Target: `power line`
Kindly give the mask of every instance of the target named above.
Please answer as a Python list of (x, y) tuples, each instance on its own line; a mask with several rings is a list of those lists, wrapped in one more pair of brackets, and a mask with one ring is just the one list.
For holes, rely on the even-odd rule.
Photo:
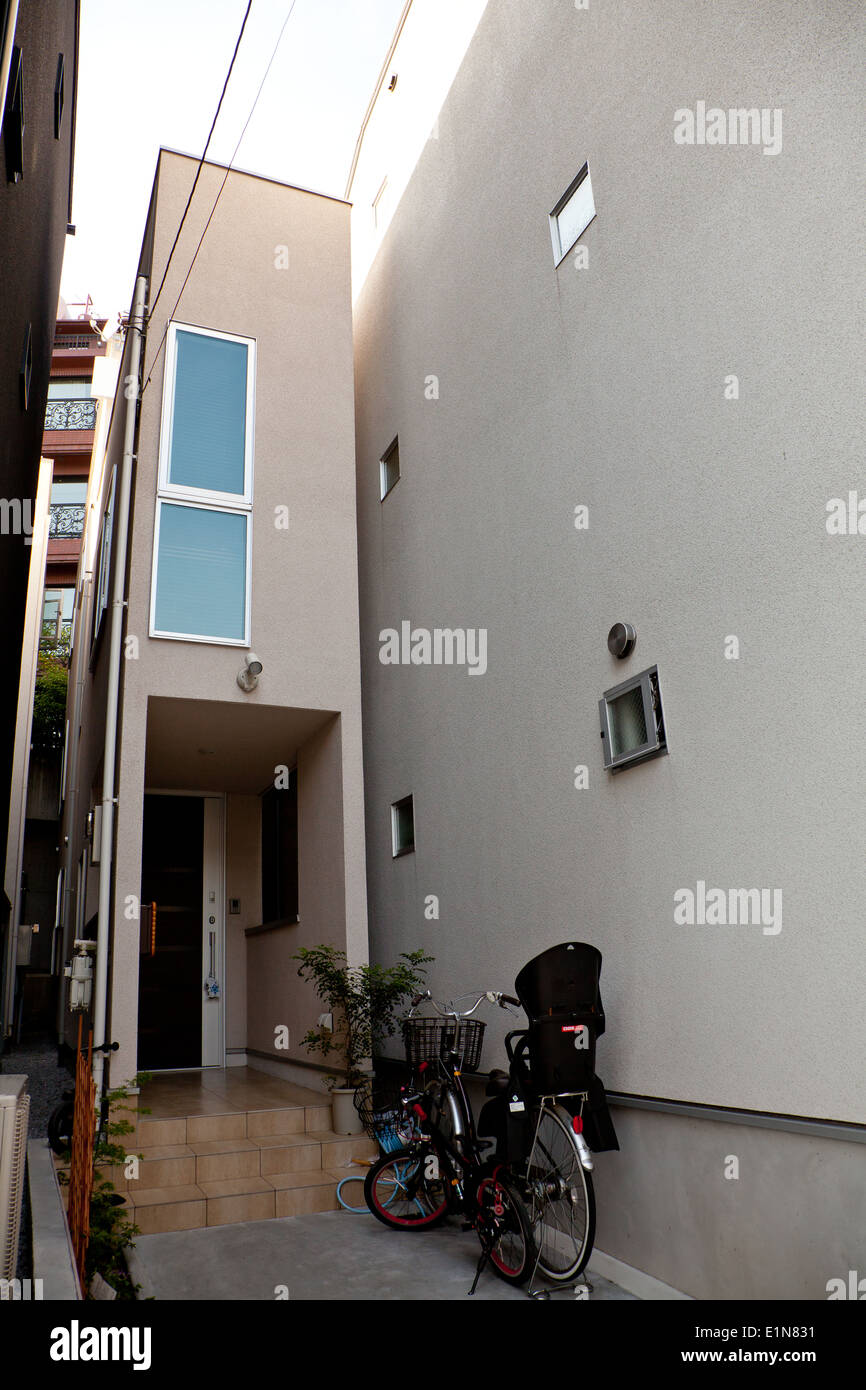
[(220, 112), (246, 25), (252, 6), (252, 0), (249, 0), (225, 79), (211, 127), (196, 172), (190, 193), (185, 207), (167, 260), (159, 287), (148, 311), (148, 321), (152, 316), (166, 279), (171, 262), (180, 237), (187, 214), (189, 210)]
[(298, 0), (292, 0), (280, 31), (247, 118), (231, 156), (211, 210), (200, 236), (194, 253), (155, 355), (147, 379), (142, 388), (142, 397), (149, 384), (166, 340), (169, 324), (174, 318), (204, 239), (214, 215), (234, 161), (256, 108), (277, 53), (284, 33)]

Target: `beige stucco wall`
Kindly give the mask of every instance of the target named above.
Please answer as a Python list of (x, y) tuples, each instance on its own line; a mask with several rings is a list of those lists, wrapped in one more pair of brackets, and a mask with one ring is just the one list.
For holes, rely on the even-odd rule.
[[(225, 975), (227, 985), (225, 1030), (227, 1055), (245, 1051), (247, 1040), (247, 945), (245, 929), (261, 923), (261, 804), (258, 797), (234, 793), (226, 796), (226, 859), (225, 868), (226, 902)], [(239, 898), (241, 911), (237, 914), (228, 913), (229, 898)]]
[[(149, 638), (148, 625), (164, 354), (161, 339), (224, 173), (206, 165), (148, 330), (137, 456), (126, 635), (138, 637), (138, 658), (123, 662), (112, 973), (112, 1035), (122, 1046), (111, 1062), (114, 1078), (133, 1074), (137, 1018), (138, 924), (123, 917), (125, 899), (138, 894), (148, 701), (155, 697), (261, 704), (339, 715), (342, 761), (337, 770), (331, 839), (337, 859), (331, 926), (361, 958), (367, 949), (360, 722), (348, 204), (234, 172), (229, 177), (175, 317), (181, 321), (253, 337), (257, 345), (251, 643), (264, 667), (258, 690), (247, 696), (235, 682), (243, 653), (236, 647)], [(162, 152), (141, 269), (148, 274), (152, 241), (151, 298), (155, 292), (195, 173), (196, 161)], [(248, 795), (228, 803), (226, 893), (252, 905), (259, 866), (258, 823)], [(245, 1043), (246, 953), (243, 916), (227, 919), (226, 1040), (232, 1048)], [(275, 508), (289, 506), (289, 531), (274, 526)], [(237, 768), (226, 767), (225, 790), (238, 794)], [(123, 412), (118, 410), (110, 447), (116, 450)]]

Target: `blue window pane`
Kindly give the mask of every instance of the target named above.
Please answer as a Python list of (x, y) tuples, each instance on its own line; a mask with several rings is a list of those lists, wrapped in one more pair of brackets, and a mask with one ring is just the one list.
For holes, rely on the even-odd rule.
[(228, 493), (243, 494), (246, 420), (246, 402), (248, 350), (247, 345), (178, 330), (176, 335), (177, 351), (169, 476), (170, 483)]
[(247, 517), (241, 514), (213, 511), (163, 503), (160, 510), (160, 520), (155, 625), (157, 631), (220, 639), (245, 640)]

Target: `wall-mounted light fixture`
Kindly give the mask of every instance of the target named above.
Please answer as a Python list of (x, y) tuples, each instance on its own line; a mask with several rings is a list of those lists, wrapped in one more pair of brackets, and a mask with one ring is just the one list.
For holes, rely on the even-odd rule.
[(240, 688), (247, 693), (255, 689), (258, 683), (258, 678), (262, 671), (263, 667), (261, 662), (253, 652), (248, 652), (244, 659), (244, 665), (237, 677), (237, 682)]

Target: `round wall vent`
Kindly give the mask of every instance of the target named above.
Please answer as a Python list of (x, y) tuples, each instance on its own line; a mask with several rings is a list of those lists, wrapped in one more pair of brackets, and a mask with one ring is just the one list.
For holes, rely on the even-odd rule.
[(636, 632), (634, 627), (627, 623), (616, 623), (610, 630), (607, 640), (607, 644), (611, 654), (620, 659), (627, 657), (634, 648), (636, 641)]

